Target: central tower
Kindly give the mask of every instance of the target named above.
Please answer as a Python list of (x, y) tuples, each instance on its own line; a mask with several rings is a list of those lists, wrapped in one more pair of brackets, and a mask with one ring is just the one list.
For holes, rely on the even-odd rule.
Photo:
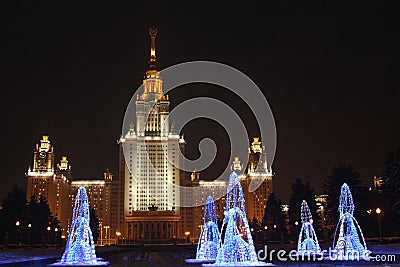
[(162, 86), (163, 82), (159, 72), (156, 68), (156, 49), (155, 42), (158, 31), (153, 27), (149, 31), (151, 42), (149, 68), (146, 72), (143, 81), (143, 93), (137, 95), (135, 104), (136, 110), (136, 128), (132, 122), (128, 131), (120, 139), (120, 179), (124, 181), (124, 218), (125, 224), (123, 232), (124, 238), (131, 240), (168, 240), (179, 237), (180, 209), (180, 192), (171, 185), (180, 185), (182, 175), (180, 166), (182, 161), (179, 155), (183, 152), (185, 140), (170, 130), (169, 109), (170, 102), (168, 96), (163, 94)]
[(150, 53), (149, 68), (146, 72), (143, 82), (144, 91), (142, 95), (137, 95), (136, 104), (136, 111), (137, 135), (141, 137), (146, 136), (153, 136), (168, 137), (169, 133), (169, 123), (168, 119), (169, 111), (169, 103), (168, 95), (163, 95), (162, 86), (162, 80), (159, 73), (156, 69), (156, 58), (155, 41), (158, 30), (155, 28), (151, 28), (149, 32), (151, 39), (151, 46)]

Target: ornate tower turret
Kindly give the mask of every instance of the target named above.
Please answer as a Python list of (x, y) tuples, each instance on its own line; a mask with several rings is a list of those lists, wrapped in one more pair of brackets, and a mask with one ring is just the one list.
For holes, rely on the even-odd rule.
[(68, 179), (70, 182), (72, 179), (72, 167), (68, 160), (67, 156), (62, 156), (60, 161), (57, 165), (56, 170), (56, 174), (59, 175), (64, 175), (66, 179)]
[(33, 196), (37, 202), (42, 198), (46, 199), (49, 205), (50, 211), (60, 222), (61, 228), (66, 229), (69, 206), (69, 182), (71, 179), (71, 167), (66, 156), (63, 156), (60, 162), (55, 169), (54, 158), (54, 148), (49, 139), (49, 136), (43, 135), (39, 144), (36, 144), (33, 154), (33, 168), (29, 168), (26, 174), (27, 180), (27, 201), (30, 201)]
[(37, 144), (36, 145), (34, 153), (33, 168), (32, 172), (47, 172), (52, 173), (54, 170), (54, 154), (53, 147), (50, 142), (49, 137), (50, 136), (44, 135), (43, 135), (41, 141), (40, 139), (40, 144), (41, 145)]
[(149, 70), (147, 70), (143, 80), (144, 92), (137, 97), (136, 105), (137, 109), (137, 136), (168, 136), (169, 130), (168, 113), (169, 115), (169, 100), (168, 95), (163, 95), (162, 86), (162, 80), (159, 73), (156, 69), (156, 59), (155, 40), (158, 32), (156, 28), (151, 28), (149, 31), (151, 42), (149, 66)]

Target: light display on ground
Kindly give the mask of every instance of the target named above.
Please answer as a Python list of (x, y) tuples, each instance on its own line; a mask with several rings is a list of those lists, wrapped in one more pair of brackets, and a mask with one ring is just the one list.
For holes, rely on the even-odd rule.
[(220, 234), (218, 230), (217, 217), (216, 213), (216, 209), (213, 198), (208, 195), (204, 209), (204, 225), (203, 225), (198, 244), (196, 258), (198, 260), (215, 260), (217, 255), (218, 250), (220, 245)]
[(61, 259), (58, 263), (52, 264), (49, 266), (68, 266), (72, 265), (77, 266), (104, 266), (109, 264), (96, 256), (92, 233), (89, 225), (90, 219), (88, 199), (85, 187), (81, 186), (78, 190), (75, 200), (75, 203), (72, 216), (72, 221), (67, 242), (65, 251)]
[(312, 225), (313, 219), (312, 221), (312, 216), (309, 208), (307, 202), (303, 199), (301, 206), (301, 217), (302, 227), (299, 236), (297, 250), (299, 254), (321, 254), (321, 249), (318, 243), (318, 240), (316, 234)]
[(226, 200), (226, 205), (224, 213), (224, 219), (221, 232), (224, 232), (222, 245), (217, 254), (216, 262), (212, 266), (266, 266), (267, 264), (258, 260), (254, 246), (253, 241), (245, 211), (245, 201), (240, 181), (235, 171), (230, 174)]
[(355, 208), (352, 195), (348, 186), (345, 182), (341, 187), (341, 191), (339, 203), (339, 221), (336, 228), (333, 242), (334, 250), (339, 260), (347, 260), (362, 259), (365, 255), (369, 255), (369, 254), (363, 234), (359, 225), (353, 214)]
[(186, 262), (189, 263), (211, 263), (215, 262), (220, 244), (220, 234), (218, 228), (216, 209), (214, 201), (212, 196), (208, 196), (204, 208), (204, 221), (198, 243), (197, 248), (196, 259), (187, 259)]

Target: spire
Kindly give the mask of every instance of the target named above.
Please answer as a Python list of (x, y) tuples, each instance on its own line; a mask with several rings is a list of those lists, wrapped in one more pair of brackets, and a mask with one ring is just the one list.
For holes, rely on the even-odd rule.
[(155, 40), (158, 30), (153, 27), (149, 29), (149, 33), (151, 40), (150, 58), (149, 63), (149, 68), (146, 72), (143, 82), (144, 88), (144, 92), (142, 95), (138, 96), (137, 100), (142, 100), (146, 101), (153, 100), (157, 101), (163, 96), (162, 89), (162, 81), (159, 73), (156, 69), (156, 61)]
[(151, 39), (151, 43), (150, 56), (149, 65), (150, 69), (155, 69), (156, 67), (156, 55), (155, 42), (156, 36), (158, 32), (157, 28), (153, 27), (152, 26), (149, 30), (149, 34)]

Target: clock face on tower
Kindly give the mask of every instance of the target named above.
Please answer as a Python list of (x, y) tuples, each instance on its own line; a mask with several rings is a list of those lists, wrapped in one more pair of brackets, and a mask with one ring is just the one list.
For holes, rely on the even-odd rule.
[(39, 153), (39, 157), (43, 159), (46, 155), (47, 154), (43, 151)]

